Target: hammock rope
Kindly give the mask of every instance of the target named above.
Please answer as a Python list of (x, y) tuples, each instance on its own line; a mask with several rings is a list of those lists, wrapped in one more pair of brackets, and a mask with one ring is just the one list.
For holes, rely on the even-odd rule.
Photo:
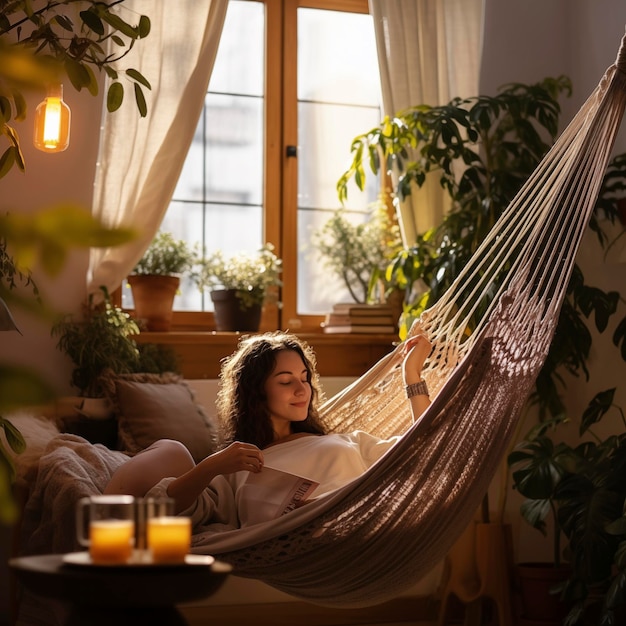
[[(508, 447), (525, 404), (548, 352), (579, 246), (592, 213), (626, 105), (626, 65), (625, 36), (616, 61), (497, 222), (448, 292), (415, 323), (410, 334), (424, 331), (435, 346), (423, 372), (435, 399), (416, 424), (412, 424), (401, 378), (402, 346), (398, 346), (352, 385), (323, 405), (321, 414), (330, 431), (349, 432), (359, 428), (381, 437), (404, 433), (404, 438), (364, 475), (338, 491), (274, 521), (220, 535), (200, 548), (232, 564), (237, 575), (257, 578), (301, 599), (329, 606), (366, 606), (384, 601), (411, 587), (439, 563), (472, 519)], [(487, 309), (478, 326), (467, 333), (476, 311)], [(496, 285), (494, 277), (505, 278)]]

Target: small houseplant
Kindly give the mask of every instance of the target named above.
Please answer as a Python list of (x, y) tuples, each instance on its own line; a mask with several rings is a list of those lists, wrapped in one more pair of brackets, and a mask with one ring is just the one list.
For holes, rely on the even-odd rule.
[(52, 329), (52, 335), (58, 337), (57, 347), (71, 358), (74, 365), (71, 382), (82, 397), (100, 398), (104, 396), (100, 378), (106, 372), (116, 374), (125, 374), (142, 372), (155, 373), (177, 370), (176, 360), (172, 353), (150, 344), (139, 344), (132, 338), (140, 333), (139, 327), (130, 315), (112, 303), (108, 291), (102, 286), (103, 300), (102, 304), (94, 305), (92, 296), (84, 309), (82, 320), (78, 320), (71, 316), (67, 316), (56, 322)]
[(180, 275), (191, 271), (197, 259), (195, 251), (191, 249), (185, 240), (174, 238), (170, 232), (159, 232), (155, 237), (128, 277), (128, 282), (132, 290), (136, 318), (144, 322), (148, 331), (167, 331), (171, 326), (173, 303), (180, 286)]
[[(531, 525), (546, 535), (548, 518), (552, 517), (553, 547), (553, 571), (565, 571), (556, 590), (563, 601), (563, 608), (570, 608), (566, 624), (577, 624), (593, 615), (593, 623), (607, 625), (616, 623), (614, 611), (626, 608), (626, 479), (626, 421), (623, 410), (613, 403), (615, 388), (597, 393), (583, 413), (579, 425), (579, 436), (589, 439), (575, 446), (556, 439), (556, 431), (565, 420), (563, 416), (537, 424), (508, 456), (514, 487), (526, 498), (521, 507), (521, 515)], [(593, 429), (609, 411), (619, 414), (623, 428), (621, 433), (600, 437)], [(566, 569), (561, 566), (563, 556), (568, 562)], [(566, 549), (561, 550), (563, 537)], [(533, 604), (539, 601), (535, 594)]]
[(217, 250), (198, 263), (199, 269), (192, 275), (201, 291), (209, 290), (215, 309), (215, 323), (218, 331), (256, 331), (259, 327), (262, 308), (265, 303), (274, 303), (279, 305), (278, 288), (283, 284), (279, 277), (282, 270), (282, 261), (274, 252), (274, 245), (267, 243), (254, 255), (242, 253), (226, 258), (221, 250)]
[(387, 299), (388, 294), (388, 283), (385, 279), (385, 269), (402, 247), (399, 226), (390, 217), (387, 207), (382, 202), (375, 205), (368, 220), (360, 224), (354, 224), (345, 217), (345, 210), (340, 209), (319, 229), (313, 232), (311, 243), (327, 269), (342, 279), (353, 300), (358, 303), (374, 302)]

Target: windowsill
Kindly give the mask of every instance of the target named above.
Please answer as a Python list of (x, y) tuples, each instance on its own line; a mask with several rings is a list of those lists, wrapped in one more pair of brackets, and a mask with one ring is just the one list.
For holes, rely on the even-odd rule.
[[(393, 350), (394, 344), (398, 342), (398, 335), (380, 334), (328, 334), (321, 332), (300, 332), (296, 334), (307, 342), (316, 354), (318, 370), (322, 376), (359, 376), (364, 373), (386, 354)], [(218, 377), (221, 359), (231, 354), (234, 350), (241, 336), (250, 333), (206, 331), (172, 331), (170, 332), (143, 332), (135, 338), (138, 344), (153, 343), (172, 347), (177, 355), (182, 373), (187, 379), (212, 379)]]

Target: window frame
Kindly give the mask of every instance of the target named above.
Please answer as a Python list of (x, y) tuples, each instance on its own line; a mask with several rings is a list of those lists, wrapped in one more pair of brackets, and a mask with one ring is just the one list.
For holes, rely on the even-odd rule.
[[(265, 122), (263, 214), (263, 241), (274, 243), (276, 255), (283, 259), (281, 298), (282, 306), (265, 305), (259, 331), (282, 329), (297, 332), (321, 332), (320, 324), (324, 319), (323, 315), (297, 314), (298, 235), (298, 203), (298, 159), (287, 155), (287, 146), (298, 146), (297, 57), (297, 13), (299, 8), (305, 8), (369, 14), (368, 0), (243, 0), (261, 2), (265, 5), (266, 25), (264, 124)], [(189, 311), (173, 311), (172, 331), (206, 331), (215, 329), (213, 312)], [(277, 42), (274, 46), (267, 42)], [(283, 52), (293, 50), (290, 54)]]

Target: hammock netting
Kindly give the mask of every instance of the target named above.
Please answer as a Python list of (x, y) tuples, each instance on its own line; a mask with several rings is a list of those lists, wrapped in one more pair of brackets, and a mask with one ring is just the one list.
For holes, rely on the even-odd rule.
[[(378, 604), (411, 587), (437, 565), (471, 522), (507, 450), (538, 373), (547, 355), (578, 249), (595, 204), (626, 104), (626, 67), (625, 36), (616, 61), (498, 221), (469, 264), (441, 300), (423, 314), (410, 333), (425, 332), (435, 347), (423, 371), (434, 401), (417, 422), (412, 424), (401, 376), (402, 345), (397, 347), (357, 381), (322, 406), (322, 416), (331, 432), (350, 432), (359, 428), (384, 438), (404, 432), (400, 442), (361, 477), (334, 493), (275, 521), (228, 533), (209, 550), (234, 566), (236, 575), (257, 578), (296, 597), (322, 605), (348, 607)], [(479, 307), (488, 309), (478, 326), (468, 335), (472, 315)], [(459, 305), (458, 294), (470, 291), (472, 296)]]

